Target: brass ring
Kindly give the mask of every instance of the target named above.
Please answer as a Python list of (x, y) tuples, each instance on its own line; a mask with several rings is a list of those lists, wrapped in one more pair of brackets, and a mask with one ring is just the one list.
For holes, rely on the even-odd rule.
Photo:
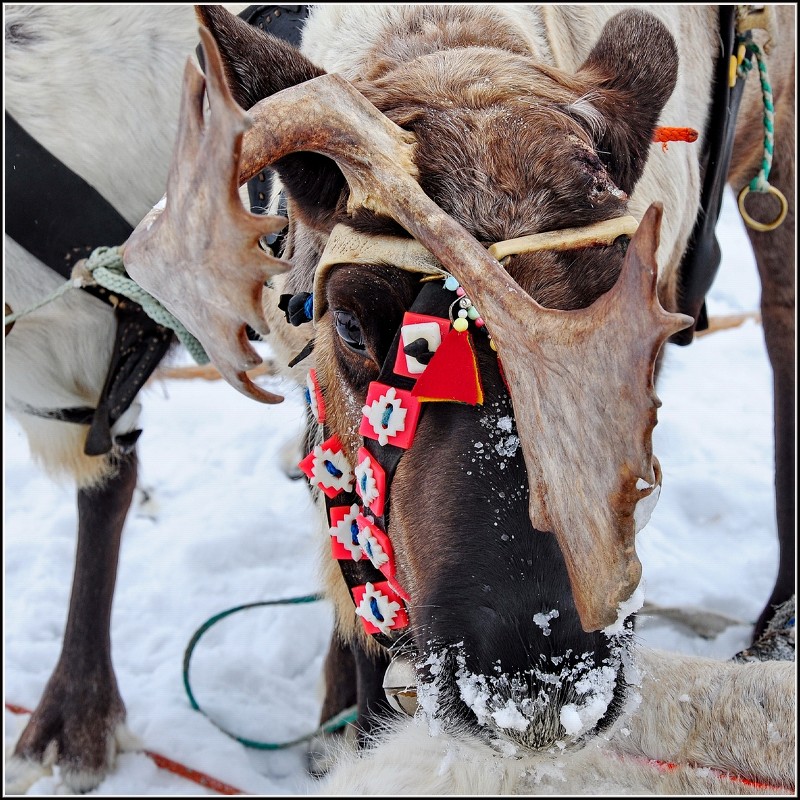
[(738, 196), (738, 205), (740, 213), (747, 226), (754, 230), (762, 232), (768, 232), (774, 230), (782, 224), (788, 212), (788, 203), (783, 193), (772, 185), (768, 185), (767, 193), (772, 194), (777, 197), (781, 205), (781, 209), (778, 215), (772, 222), (766, 223), (759, 222), (753, 219), (746, 211), (744, 201), (750, 190), (749, 185), (745, 185), (740, 192)]

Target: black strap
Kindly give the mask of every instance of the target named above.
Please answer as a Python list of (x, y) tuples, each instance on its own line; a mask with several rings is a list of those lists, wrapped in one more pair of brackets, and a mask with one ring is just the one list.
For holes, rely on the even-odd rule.
[(717, 61), (712, 102), (705, 138), (703, 161), (704, 182), (701, 197), (701, 209), (679, 269), (678, 298), (678, 311), (693, 316), (695, 324), (673, 335), (669, 341), (681, 345), (688, 345), (693, 341), (694, 333), (708, 328), (705, 298), (717, 273), (721, 259), (721, 251), (715, 232), (721, 209), (733, 147), (737, 116), (745, 82), (743, 78), (738, 78), (733, 88), (729, 87), (730, 60), (736, 45), (736, 5), (719, 6), (719, 20), (722, 54)]
[[(370, 511), (364, 512), (373, 519), (381, 530), (388, 532), (390, 508), (390, 487), (399, 462), (406, 450), (391, 444), (381, 445), (374, 439), (364, 436), (363, 445), (375, 461), (383, 468), (386, 478), (384, 512), (381, 517), (374, 518)], [(444, 289), (442, 282), (437, 280), (423, 283), (420, 291), (409, 310), (415, 313), (447, 318), (449, 307), (455, 297), (453, 293)], [(338, 561), (345, 582), (352, 594), (353, 587), (386, 580), (384, 575), (367, 559), (356, 561), (342, 559)], [(417, 380), (394, 373), (394, 366), (401, 339), (401, 328), (399, 328), (390, 347), (377, 380), (383, 384), (405, 390), (412, 390)], [(372, 637), (381, 645), (390, 648), (406, 635), (405, 629), (391, 630), (389, 635), (373, 632)], [(350, 505), (362, 502), (354, 492), (346, 495), (337, 495), (332, 501), (326, 497), (326, 506), (329, 512), (331, 505)]]
[(137, 303), (122, 299), (115, 308), (117, 327), (113, 351), (108, 373), (85, 443), (84, 452), (88, 455), (101, 455), (107, 453), (114, 443), (111, 433), (111, 427), (130, 406), (137, 394), (165, 355), (173, 340), (172, 330), (153, 321)]
[(114, 246), (125, 242), (134, 230), (100, 193), (30, 136), (9, 113), (5, 111), (5, 229), (7, 234), (25, 249), (63, 277), (68, 278), (75, 263), (100, 245)]

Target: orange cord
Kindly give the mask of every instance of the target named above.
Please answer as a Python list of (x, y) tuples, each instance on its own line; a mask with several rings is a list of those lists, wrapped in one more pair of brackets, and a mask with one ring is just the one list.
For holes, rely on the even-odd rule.
[[(199, 771), (190, 768), (154, 752), (145, 750), (144, 754), (151, 758), (158, 767), (224, 795), (242, 795), (246, 793)], [(760, 791), (786, 791), (785, 787), (776, 786), (760, 782), (713, 768), (706, 768), (717, 777), (727, 779), (756, 789)], [(654, 759), (638, 758), (634, 756), (635, 760), (649, 764), (660, 771), (670, 771), (678, 769), (680, 765), (670, 762), (659, 761)], [(5, 708), (14, 714), (31, 714), (28, 709), (6, 702)]]
[(203, 773), (167, 758), (157, 753), (145, 750), (144, 754), (151, 758), (157, 766), (179, 776), (224, 795), (241, 795), (245, 793), (240, 790)]
[[(243, 795), (247, 793), (216, 779), (202, 772), (195, 770), (152, 751), (145, 750), (144, 754), (152, 760), (158, 767), (223, 795)], [(13, 714), (32, 714), (30, 710), (14, 704), (6, 702), (4, 707)]]
[[(756, 789), (762, 791), (786, 791), (785, 787), (776, 786), (760, 782), (731, 773), (712, 768), (706, 768), (718, 778), (724, 778)], [(640, 759), (644, 762), (663, 772), (668, 772), (679, 768), (681, 765), (670, 762), (665, 762), (653, 759)]]
[(684, 127), (673, 127), (663, 126), (655, 129), (652, 141), (662, 144), (662, 150), (666, 152), (668, 148), (668, 143), (674, 141), (684, 141), (690, 143), (695, 142), (699, 136), (698, 131), (692, 128)]

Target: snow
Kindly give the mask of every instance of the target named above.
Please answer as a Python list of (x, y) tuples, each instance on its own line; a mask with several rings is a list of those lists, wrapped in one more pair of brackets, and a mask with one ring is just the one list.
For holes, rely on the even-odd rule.
[[(314, 789), (306, 774), (304, 746), (268, 751), (248, 749), (215, 726), (209, 717), (238, 736), (268, 742), (286, 741), (312, 731), (319, 720), (322, 664), (333, 619), (326, 602), (258, 607), (221, 619), (196, 645), (190, 671), (193, 692), (207, 716), (192, 710), (182, 684), (182, 659), (191, 635), (210, 617), (240, 604), (310, 595), (319, 590), (311, 503), (304, 481), (290, 481), (280, 470), (276, 451), (300, 432), (304, 413), (303, 391), (268, 377), (261, 380), (268, 389), (287, 394), (284, 404), (266, 407), (249, 400), (221, 381), (158, 380), (145, 390), (140, 447), (140, 489), (125, 530), (112, 621), (113, 658), (131, 729), (144, 747), (254, 794), (302, 794)], [(748, 643), (750, 627), (770, 594), (777, 566), (772, 463), (771, 377), (760, 325), (752, 322), (697, 339), (689, 348), (669, 347), (657, 393), (663, 402), (653, 444), (663, 471), (663, 491), (648, 526), (637, 536), (645, 602), (636, 636), (644, 644), (726, 660)], [(54, 484), (31, 461), (21, 428), (8, 416), (4, 428), (4, 689), (6, 702), (33, 709), (57, 658), (67, 609), (75, 543), (75, 502), (72, 488)], [(719, 232), (725, 260), (708, 302), (711, 316), (758, 310), (759, 287), (749, 246), (731, 198), (727, 196)], [(214, 793), (158, 767), (140, 751), (122, 754), (115, 770), (92, 795), (193, 795)], [(648, 604), (713, 611), (734, 621), (713, 639), (704, 639), (664, 617), (648, 616)], [(27, 717), (5, 712), (5, 743), (11, 747)], [(35, 782), (29, 794), (58, 794), (58, 772)]]

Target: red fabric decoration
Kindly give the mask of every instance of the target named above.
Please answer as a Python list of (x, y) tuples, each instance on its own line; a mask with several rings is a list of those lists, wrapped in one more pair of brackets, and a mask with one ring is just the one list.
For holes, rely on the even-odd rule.
[[(401, 597), (394, 590), (387, 581), (353, 587), (351, 591), (357, 610), (357, 615), (360, 616), (365, 630), (369, 634), (386, 633), (390, 630), (406, 628), (409, 623), (408, 615)], [(366, 594), (379, 600), (378, 610), (384, 618), (383, 622), (376, 619), (370, 612), (369, 603), (363, 603)], [(388, 609), (383, 605), (387, 603), (391, 604), (391, 609)]]
[(381, 445), (390, 444), (408, 450), (412, 444), (421, 408), (419, 402), (410, 392), (374, 381), (369, 386), (359, 433), (363, 436), (377, 440)]
[(421, 402), (444, 401), (460, 402), (472, 405), (483, 404), (484, 395), (476, 358), (469, 331), (460, 332), (452, 328), (425, 369), (410, 394)]
[[(440, 340), (444, 340), (450, 328), (450, 321), (444, 318), (410, 312), (405, 312), (401, 328), (401, 339), (398, 349), (394, 367), (395, 374), (417, 379), (424, 370), (419, 369), (413, 373), (409, 368), (409, 359), (403, 349), (406, 344), (411, 344), (405, 339), (413, 339), (418, 337), (408, 335), (409, 326), (418, 325), (422, 323), (434, 323), (438, 326)], [(433, 353), (438, 348), (432, 347)]]
[[(354, 504), (350, 506), (331, 506), (329, 510), (331, 545), (331, 551), (333, 558), (337, 560), (358, 561), (365, 555), (359, 544), (357, 546), (352, 540), (352, 531), (351, 527), (352, 523), (358, 524), (358, 520), (361, 516), (358, 512), (358, 506)], [(350, 524), (340, 525), (347, 521), (348, 515), (352, 518)]]

